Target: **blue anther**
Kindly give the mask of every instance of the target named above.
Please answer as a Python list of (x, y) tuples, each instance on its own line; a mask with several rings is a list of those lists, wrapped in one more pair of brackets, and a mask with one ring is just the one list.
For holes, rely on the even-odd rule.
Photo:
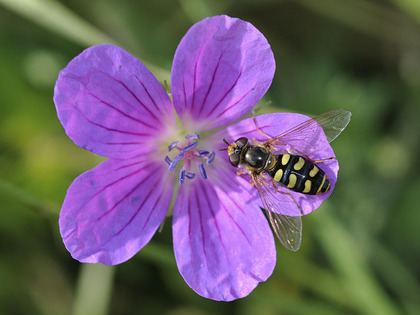
[(186, 139), (191, 140), (196, 140), (201, 139), (199, 135), (197, 134), (189, 134), (185, 136)]
[(180, 160), (182, 160), (184, 156), (183, 152), (182, 154), (181, 152), (170, 164), (168, 169), (171, 171), (175, 169)]
[(213, 150), (208, 157), (207, 161), (206, 162), (207, 165), (211, 164), (213, 161), (215, 157), (215, 153)]
[(191, 150), (197, 146), (198, 144), (198, 142), (194, 142), (190, 144), (185, 147), (181, 150), (181, 153), (184, 153)]
[(170, 165), (172, 161), (170, 159), (167, 155), (165, 158), (165, 162), (169, 165)]
[(187, 172), (186, 172), (185, 176), (189, 179), (193, 179), (195, 177), (195, 173)]
[(179, 175), (179, 184), (182, 185), (184, 181), (185, 175), (185, 170), (183, 169), (181, 169)]
[(201, 150), (199, 152), (198, 150), (198, 155), (199, 153), (200, 157), (204, 157), (208, 155), (209, 153), (209, 151)]
[(168, 151), (170, 151), (176, 147), (179, 141), (176, 141), (172, 143), (168, 146)]
[(198, 164), (200, 173), (203, 179), (207, 179), (207, 176), (205, 168), (203, 164), (204, 163), (199, 162), (201, 163)]

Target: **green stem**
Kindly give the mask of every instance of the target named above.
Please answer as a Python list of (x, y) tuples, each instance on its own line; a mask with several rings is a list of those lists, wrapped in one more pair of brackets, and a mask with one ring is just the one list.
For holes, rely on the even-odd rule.
[(80, 270), (76, 291), (76, 294), (73, 307), (73, 315), (82, 315), (86, 314), (93, 315), (104, 315), (109, 313), (109, 303), (112, 290), (113, 278), (115, 267), (111, 266), (107, 266), (100, 264), (82, 264)]

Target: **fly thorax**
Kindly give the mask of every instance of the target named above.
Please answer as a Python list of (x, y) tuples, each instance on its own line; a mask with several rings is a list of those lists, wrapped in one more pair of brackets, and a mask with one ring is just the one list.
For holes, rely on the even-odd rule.
[(246, 151), (244, 162), (249, 166), (258, 170), (264, 168), (266, 164), (267, 160), (270, 156), (271, 155), (269, 151), (265, 148), (260, 146), (254, 146), (256, 147), (251, 147)]

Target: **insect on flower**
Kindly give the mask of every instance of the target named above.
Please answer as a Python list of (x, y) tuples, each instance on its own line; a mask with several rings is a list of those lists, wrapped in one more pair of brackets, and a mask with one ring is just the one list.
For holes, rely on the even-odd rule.
[[(54, 101), (59, 119), (69, 137), (76, 145), (108, 159), (75, 179), (68, 189), (60, 214), (59, 225), (64, 244), (74, 259), (84, 263), (120, 264), (130, 259), (146, 246), (167, 217), (171, 215), (173, 250), (178, 270), (188, 285), (201, 296), (216, 300), (230, 301), (247, 296), (259, 283), (267, 280), (273, 272), (276, 261), (275, 238), (260, 207), (268, 207), (262, 203), (256, 190), (244, 176), (237, 176), (227, 154), (219, 152), (225, 145), (220, 139), (261, 138), (261, 132), (268, 135), (284, 135), (276, 141), (252, 141), (252, 145), (265, 143), (274, 156), (285, 153), (292, 148), (315, 162), (335, 155), (319, 124), (313, 124), (303, 136), (284, 132), (310, 119), (304, 115), (288, 113), (275, 113), (257, 116), (253, 119), (240, 119), (260, 101), (270, 87), (275, 71), (274, 55), (267, 40), (261, 32), (248, 22), (223, 15), (207, 18), (193, 25), (181, 40), (175, 52), (172, 66), (170, 95), (142, 62), (121, 48), (107, 44), (89, 47), (71, 61), (60, 73), (54, 89)], [(279, 210), (279, 215), (293, 217), (313, 212), (333, 191), (339, 167), (337, 160), (332, 159), (317, 164), (326, 174), (331, 186), (330, 191), (317, 195), (302, 194), (277, 185), (277, 190), (289, 192), (295, 198), (296, 204), (285, 198), (278, 198), (281, 205), (271, 209), (272, 214)], [(255, 176), (254, 186), (263, 185), (270, 174), (264, 171)], [(284, 223), (279, 218), (270, 222)]]
[[(296, 251), (300, 248), (302, 232), (302, 221), (301, 216), (294, 216), (282, 215), (283, 209), (289, 203), (293, 203), (299, 210), (301, 215), (305, 214), (291, 192), (279, 190), (278, 184), (300, 194), (316, 195), (328, 192), (331, 186), (326, 174), (317, 164), (336, 158), (334, 156), (317, 160), (312, 160), (301, 151), (289, 146), (286, 153), (280, 153), (280, 147), (286, 147), (291, 139), (300, 139), (305, 140), (306, 135), (315, 133), (318, 125), (322, 126), (326, 135), (328, 142), (332, 142), (347, 126), (352, 114), (346, 110), (333, 110), (306, 121), (276, 136), (272, 137), (259, 130), (254, 120), (257, 130), (270, 139), (264, 142), (252, 141), (245, 137), (241, 137), (230, 144), (224, 138), (224, 142), (228, 145), (227, 150), (230, 162), (234, 167), (238, 167), (238, 176), (245, 172), (250, 176), (250, 183), (257, 189), (269, 222), (273, 230), (280, 241), (286, 248), (292, 251)], [(317, 150), (314, 144), (308, 143), (312, 150)]]

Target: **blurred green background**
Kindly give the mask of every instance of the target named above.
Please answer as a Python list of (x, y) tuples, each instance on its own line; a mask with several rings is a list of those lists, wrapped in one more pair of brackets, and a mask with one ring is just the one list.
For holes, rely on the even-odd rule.
[[(420, 211), (419, 203), (420, 183), (418, 158), (420, 149), (420, 0), (297, 0), (293, 1), (255, 0), (104, 1), (0, 0), (0, 314), (358, 314), (420, 314)], [(314, 213), (304, 218), (303, 245), (298, 253), (287, 252), (279, 243), (277, 266), (271, 278), (257, 287), (247, 298), (230, 303), (216, 302), (202, 298), (189, 288), (178, 273), (172, 252), (170, 221), (138, 255), (120, 266), (82, 265), (72, 259), (62, 244), (57, 225), (58, 212), (68, 187), (76, 176), (98, 164), (102, 159), (74, 145), (67, 137), (57, 118), (52, 98), (54, 84), (60, 69), (87, 46), (105, 42), (118, 44), (147, 64), (161, 81), (168, 80), (173, 55), (179, 41), (190, 26), (204, 17), (223, 13), (249, 21), (265, 34), (274, 52), (277, 64), (275, 79), (263, 102), (271, 102), (270, 110), (293, 111), (315, 115), (336, 108), (352, 110), (353, 117), (349, 126), (333, 145), (341, 166), (338, 184), (332, 196)]]

